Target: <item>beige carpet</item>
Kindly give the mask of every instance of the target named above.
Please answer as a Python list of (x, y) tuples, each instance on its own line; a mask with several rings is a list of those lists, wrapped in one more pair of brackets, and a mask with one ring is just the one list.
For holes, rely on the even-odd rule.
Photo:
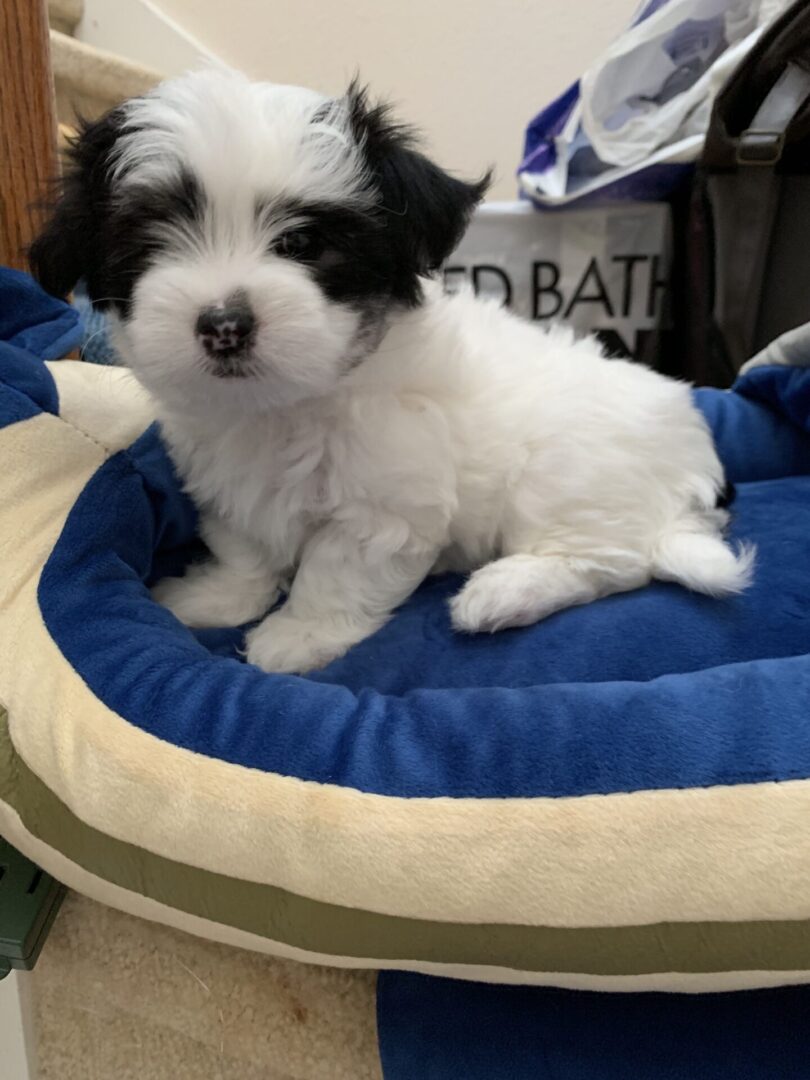
[(376, 1040), (375, 973), (311, 967), (222, 946), (128, 916), (72, 894), (66, 900), (32, 976), (40, 1080), (300, 1080), (379, 1080), (381, 1075)]

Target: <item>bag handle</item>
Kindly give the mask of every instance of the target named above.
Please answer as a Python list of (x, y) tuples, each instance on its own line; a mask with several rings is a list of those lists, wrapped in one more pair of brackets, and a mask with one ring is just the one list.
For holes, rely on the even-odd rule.
[(737, 371), (753, 352), (764, 274), (779, 201), (781, 178), (775, 168), (783, 156), (788, 128), (810, 98), (810, 71), (792, 60), (786, 66), (758, 109), (749, 126), (738, 138), (736, 148), (737, 173), (709, 177), (709, 188), (713, 203), (717, 263), (715, 315), (724, 337), (733, 366)]
[(810, 98), (810, 71), (791, 60), (787, 65), (756, 113), (749, 128), (739, 135), (736, 148), (736, 160), (739, 165), (774, 165), (781, 159), (784, 148), (787, 129)]

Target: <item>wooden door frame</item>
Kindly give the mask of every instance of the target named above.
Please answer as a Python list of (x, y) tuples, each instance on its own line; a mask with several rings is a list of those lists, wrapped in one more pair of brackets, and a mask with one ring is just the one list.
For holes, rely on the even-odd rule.
[(38, 207), (47, 191), (48, 183), (57, 173), (57, 131), (46, 0), (1, 0), (0, 5), (0, 193), (0, 264), (22, 269), (27, 266), (26, 249), (36, 234), (43, 212)]

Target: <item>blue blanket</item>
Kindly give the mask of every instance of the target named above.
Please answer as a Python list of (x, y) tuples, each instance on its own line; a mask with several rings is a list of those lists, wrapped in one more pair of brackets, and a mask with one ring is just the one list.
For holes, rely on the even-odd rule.
[(46, 361), (62, 358), (79, 346), (83, 336), (83, 328), (79, 312), (62, 301), (49, 296), (35, 286), (28, 274), (8, 268), (0, 268), (0, 340), (6, 356), (11, 356), (11, 351), (32, 356)]
[(379, 1045), (385, 1080), (806, 1080), (810, 1074), (808, 1027), (810, 988), (802, 987), (708, 995), (644, 994), (610, 994), (525, 987), (499, 987), (383, 971), (378, 984)]

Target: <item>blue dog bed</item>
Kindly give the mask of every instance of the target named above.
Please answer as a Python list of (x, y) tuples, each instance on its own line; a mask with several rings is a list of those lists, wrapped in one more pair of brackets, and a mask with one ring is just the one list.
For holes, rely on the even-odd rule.
[(561, 613), (534, 627), (470, 639), (450, 632), (446, 601), (460, 583), (449, 576), (428, 580), (383, 629), (324, 670), (304, 677), (266, 675), (241, 660), (242, 628), (192, 633), (150, 600), (148, 584), (197, 555), (194, 509), (180, 490), (145, 396), (126, 372), (69, 361), (42, 362), (53, 305), (27, 278), (0, 276), (0, 314), (9, 288), (25, 290), (32, 346), (0, 323), (0, 529), (0, 702), (0, 832), (62, 880), (108, 903), (212, 937), (303, 959), (507, 981), (611, 989), (713, 989), (803, 981), (810, 963), (810, 370), (778, 364), (756, 367), (729, 393), (697, 392), (738, 490), (732, 535), (760, 546), (755, 583), (742, 597), (718, 602), (663, 583)]

